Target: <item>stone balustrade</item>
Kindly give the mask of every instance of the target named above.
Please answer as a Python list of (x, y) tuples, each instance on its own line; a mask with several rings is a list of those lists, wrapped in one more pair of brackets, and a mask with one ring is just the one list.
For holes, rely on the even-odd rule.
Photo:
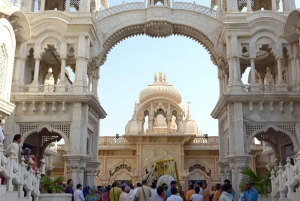
[[(287, 200), (291, 201), (295, 200), (299, 200), (299, 199), (300, 194), (298, 189), (294, 188), (297, 187), (300, 180), (300, 152), (297, 153), (297, 158), (294, 159), (294, 162), (291, 161), (291, 159), (287, 158), (286, 162), (288, 163), (283, 167), (280, 163), (277, 171), (272, 170), (271, 174), (271, 178), (272, 190), (271, 195), (274, 199), (279, 197), (279, 200)], [(294, 199), (294, 198), (298, 198), (298, 199)]]
[[(171, 4), (170, 8), (181, 10), (187, 10), (196, 12), (201, 13), (205, 15), (207, 15), (213, 18), (217, 18), (217, 12), (207, 7), (195, 4), (196, 3), (178, 2), (173, 2), (175, 3)], [(98, 16), (101, 18), (104, 18), (114, 14), (119, 13), (124, 11), (135, 10), (144, 9), (146, 8), (146, 4), (143, 2), (136, 2), (132, 3), (124, 3), (120, 5), (114, 6), (104, 10), (100, 11), (102, 13)], [(156, 5), (149, 5), (149, 7), (154, 6)]]
[(0, 173), (5, 179), (6, 193), (9, 192), (16, 193), (20, 198), (24, 197), (24, 193), (23, 188), (26, 192), (28, 197), (35, 196), (33, 197), (38, 197), (40, 194), (39, 188), (40, 180), (40, 172), (35, 173), (35, 172), (32, 168), (30, 166), (28, 171), (28, 165), (24, 163), (24, 158), (22, 158), (20, 165), (17, 161), (16, 155), (15, 157), (13, 148), (10, 152), (10, 155), (7, 157), (4, 155), (5, 151), (3, 148), (3, 144), (4, 143), (0, 142)]
[(21, 1), (22, 0), (4, 0), (4, 1), (7, 5), (8, 7), (12, 6), (16, 6), (20, 7)]
[[(263, 93), (272, 93), (276, 92), (276, 85), (274, 84), (260, 84), (258, 88), (258, 89), (259, 90), (254, 92)], [(253, 92), (255, 91), (251, 90), (251, 85), (247, 84), (246, 83), (243, 87), (243, 91), (247, 93), (249, 92)], [(290, 86), (289, 89), (288, 87), (289, 91), (291, 90)]]
[[(39, 85), (38, 87), (38, 91), (36, 92), (45, 93), (52, 93), (57, 92), (57, 85)], [(20, 87), (19, 92), (29, 92), (30, 85), (24, 85)], [(66, 85), (65, 88), (65, 92), (72, 92), (73, 90), (73, 89), (72, 85)]]
[(127, 141), (127, 139), (121, 136), (118, 138), (111, 136), (113, 137), (107, 136), (103, 137), (100, 137), (99, 140), (99, 144), (102, 145), (117, 144), (131, 144), (131, 143)]

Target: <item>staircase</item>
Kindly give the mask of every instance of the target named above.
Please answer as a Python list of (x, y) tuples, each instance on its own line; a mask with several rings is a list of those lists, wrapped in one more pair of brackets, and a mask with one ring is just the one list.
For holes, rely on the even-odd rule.
[[(3, 144), (4, 143), (0, 142), (0, 173), (5, 179), (4, 184), (0, 186), (0, 201), (32, 201), (31, 195), (36, 198), (40, 195), (39, 186), (40, 176), (40, 172), (35, 173), (31, 166), (28, 171), (28, 165), (24, 163), (24, 157), (19, 165), (13, 149), (10, 151), (10, 155), (7, 157), (4, 155), (5, 151), (3, 148)], [(28, 196), (29, 197), (24, 197), (24, 188)], [(1, 183), (1, 178), (0, 181)]]

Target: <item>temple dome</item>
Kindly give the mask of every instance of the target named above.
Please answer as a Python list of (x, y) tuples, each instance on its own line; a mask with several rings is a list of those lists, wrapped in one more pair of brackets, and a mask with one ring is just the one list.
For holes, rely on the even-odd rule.
[(132, 119), (128, 121), (128, 122), (125, 128), (125, 133), (138, 134), (138, 123), (136, 118), (137, 118), (136, 112), (137, 108), (137, 104), (135, 102), (134, 110), (134, 114), (132, 115)]
[(192, 118), (190, 114), (190, 103), (188, 103), (188, 109), (186, 117), (183, 121), (182, 128), (182, 132), (185, 133), (193, 134), (196, 133), (197, 135), (198, 131), (198, 126), (194, 120)]
[(166, 82), (167, 78), (166, 79), (166, 75), (164, 75), (160, 72), (161, 73), (155, 74), (154, 78), (154, 82), (150, 85), (149, 85), (144, 89), (141, 92), (139, 98), (140, 103), (142, 103), (152, 98), (159, 97), (164, 97), (169, 98), (173, 100), (178, 104), (180, 104), (182, 100), (182, 98), (180, 92), (172, 85)]

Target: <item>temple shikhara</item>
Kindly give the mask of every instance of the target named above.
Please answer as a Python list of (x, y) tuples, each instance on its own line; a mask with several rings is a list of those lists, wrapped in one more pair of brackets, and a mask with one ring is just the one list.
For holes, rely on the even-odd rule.
[[(267, 196), (259, 200), (288, 201), (299, 201), (300, 161), (300, 13), (295, 0), (211, 0), (211, 8), (197, 4), (202, 2), (179, 2), (175, 0), (149, 0), (128, 3), (124, 2), (110, 8), (108, 0), (0, 0), (0, 135), (4, 134), (4, 141), (0, 140), (0, 200), (9, 201), (54, 200), (72, 200), (69, 194), (44, 193), (40, 188), (41, 177), (55, 177), (62, 176), (66, 179), (72, 179), (75, 187), (79, 183), (85, 186), (109, 185), (118, 180), (135, 184), (145, 179), (150, 183), (169, 174), (178, 184), (179, 191), (186, 191), (191, 181), (201, 181), (211, 186), (229, 179), (236, 193), (235, 201), (241, 197), (240, 181), (246, 176), (240, 171), (248, 165), (254, 172), (259, 169), (265, 174), (270, 173), (271, 185)], [(132, 114), (128, 114), (128, 122), (121, 135), (99, 137), (101, 121), (108, 115), (100, 103), (102, 98), (98, 96), (98, 83), (101, 69), (113, 47), (126, 38), (143, 34), (150, 37), (187, 36), (205, 47), (218, 71), (219, 99), (215, 100), (215, 106), (210, 117), (218, 120), (218, 136), (200, 132), (203, 122), (199, 122), (191, 116), (199, 111), (194, 111), (193, 106), (198, 102), (183, 103), (181, 93), (168, 79), (168, 73), (156, 72), (148, 76), (149, 84), (140, 92), (138, 101), (132, 105)], [(20, 134), (19, 150), (9, 149), (15, 134)], [(29, 164), (25, 154), (26, 148), (30, 148), (33, 155), (34, 165)], [(249, 67), (248, 83), (243, 83), (241, 77)], [(65, 144), (57, 144), (62, 139)]]

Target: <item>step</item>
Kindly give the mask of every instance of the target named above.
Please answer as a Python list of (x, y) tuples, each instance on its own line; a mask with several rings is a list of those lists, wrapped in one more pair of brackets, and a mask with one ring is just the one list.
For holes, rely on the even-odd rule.
[(2, 200), (6, 200), (6, 185), (0, 185), (0, 196), (1, 200), (4, 199)]
[(6, 191), (5, 199), (6, 198), (5, 200), (7, 201), (11, 201), (16, 200), (17, 201), (18, 199), (18, 192), (16, 191)]

